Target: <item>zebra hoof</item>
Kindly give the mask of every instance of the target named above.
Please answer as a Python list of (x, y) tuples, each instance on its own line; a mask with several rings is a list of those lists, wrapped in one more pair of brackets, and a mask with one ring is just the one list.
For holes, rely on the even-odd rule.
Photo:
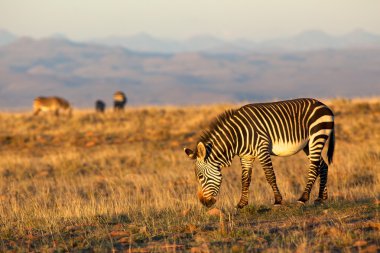
[(245, 207), (245, 205), (238, 205), (234, 208), (238, 210), (239, 210)]
[(324, 200), (322, 198), (318, 198), (314, 201), (314, 205), (323, 205), (324, 204)]
[(305, 202), (301, 200), (298, 200), (297, 203), (299, 206), (304, 206), (305, 204)]
[(241, 209), (247, 205), (249, 203), (241, 203), (239, 202), (236, 207), (237, 209)]

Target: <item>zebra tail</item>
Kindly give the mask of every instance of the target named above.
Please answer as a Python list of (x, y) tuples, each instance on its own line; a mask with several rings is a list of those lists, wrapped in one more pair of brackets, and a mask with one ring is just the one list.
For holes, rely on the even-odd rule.
[(335, 145), (335, 136), (334, 131), (335, 133), (334, 129), (333, 129), (330, 135), (329, 145), (328, 148), (327, 155), (328, 159), (328, 163), (331, 164), (333, 162), (333, 158)]

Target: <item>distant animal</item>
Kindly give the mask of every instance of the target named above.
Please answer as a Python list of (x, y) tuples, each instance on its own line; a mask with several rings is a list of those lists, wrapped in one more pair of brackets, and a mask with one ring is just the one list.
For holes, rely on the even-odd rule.
[(116, 91), (113, 96), (114, 102), (114, 112), (123, 111), (125, 106), (127, 102), (127, 98), (125, 94), (121, 91)]
[(106, 106), (105, 102), (101, 100), (97, 100), (95, 103), (95, 108), (96, 112), (103, 113), (105, 112)]
[(248, 104), (236, 110), (229, 110), (222, 114), (211, 124), (210, 129), (201, 136), (194, 151), (185, 147), (186, 155), (195, 160), (195, 174), (201, 186), (198, 196), (202, 204), (209, 207), (215, 203), (222, 181), (221, 167), (230, 166), (233, 158), (236, 154), (240, 158), (242, 169), (242, 192), (237, 208), (242, 208), (248, 204), (248, 190), (251, 179), (253, 161), (258, 158), (264, 170), (267, 180), (274, 192), (275, 205), (281, 205), (282, 197), (277, 185), (270, 155), (279, 156), (289, 156), (303, 150), (309, 159), (308, 181), (302, 195), (298, 201), (303, 203), (309, 200), (310, 192), (317, 177), (320, 177), (319, 195), (315, 202), (320, 202), (327, 199), (327, 186), (328, 166), (320, 154), (326, 142), (330, 137), (327, 154), (328, 163), (332, 163), (335, 143), (334, 130), (334, 116), (332, 110), (324, 104), (314, 99), (303, 98), (292, 100), (269, 103)]
[(63, 98), (54, 96), (52, 97), (38, 97), (34, 99), (33, 103), (33, 107), (34, 115), (38, 115), (40, 111), (48, 111), (52, 112), (57, 116), (59, 116), (60, 112), (65, 112), (70, 117), (72, 113), (72, 109), (69, 102)]

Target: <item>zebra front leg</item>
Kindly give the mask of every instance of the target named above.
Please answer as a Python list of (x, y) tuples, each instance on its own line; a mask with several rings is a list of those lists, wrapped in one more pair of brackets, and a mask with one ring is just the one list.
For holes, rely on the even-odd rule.
[(276, 181), (275, 173), (274, 172), (272, 163), (269, 151), (267, 150), (265, 151), (260, 153), (258, 157), (263, 168), (266, 176), (267, 181), (271, 186), (273, 190), (274, 194), (275, 201), (274, 205), (281, 205), (282, 203), (282, 196), (278, 188)]
[(241, 197), (239, 202), (237, 206), (237, 208), (241, 209), (242, 208), (248, 204), (248, 193), (251, 180), (252, 169), (252, 165), (254, 161), (254, 159), (249, 157), (249, 158), (244, 157), (246, 158), (241, 158), (242, 174), (242, 179), (241, 177), (242, 184), (242, 188)]

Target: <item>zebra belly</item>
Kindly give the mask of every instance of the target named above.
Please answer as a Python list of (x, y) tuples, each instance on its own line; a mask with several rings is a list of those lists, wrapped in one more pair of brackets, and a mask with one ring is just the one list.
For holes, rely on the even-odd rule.
[(308, 139), (306, 139), (296, 143), (292, 142), (288, 142), (288, 143), (281, 141), (276, 142), (272, 142), (272, 147), (271, 152), (273, 155), (280, 156), (289, 156), (294, 154), (298, 152), (304, 148), (307, 145)]

